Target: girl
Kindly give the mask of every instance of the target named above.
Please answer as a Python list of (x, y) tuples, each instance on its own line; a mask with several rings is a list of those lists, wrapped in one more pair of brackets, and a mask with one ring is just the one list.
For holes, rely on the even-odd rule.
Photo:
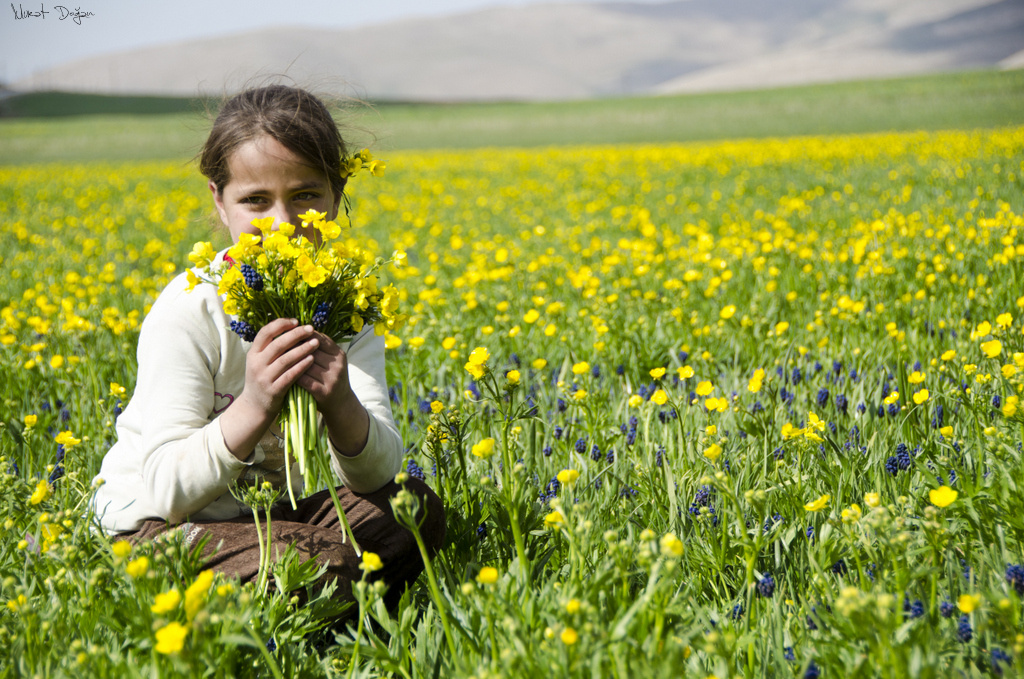
[[(260, 330), (250, 345), (235, 334), (214, 285), (201, 285), (190, 292), (183, 273), (162, 291), (142, 325), (138, 348), (138, 379), (132, 400), (117, 421), (118, 440), (105, 456), (98, 477), (104, 480), (95, 498), (95, 509), (104, 528), (136, 542), (175, 529), (190, 546), (207, 535), (203, 556), (209, 567), (251, 582), (259, 568), (259, 545), (251, 511), (228, 492), (232, 484), (285, 484), (283, 449), (276, 424), (287, 390), (294, 384), (312, 393), (329, 437), (332, 467), (345, 487), (337, 490), (359, 546), (379, 555), (385, 567), (376, 574), (391, 585), (387, 599), (392, 606), (423, 568), (412, 533), (396, 524), (388, 499), (399, 490), (393, 479), (400, 468), (403, 445), (391, 412), (385, 376), (383, 339), (369, 326), (342, 345), (289, 317), (277, 319)], [(245, 91), (227, 102), (216, 119), (199, 161), (221, 220), (236, 243), (242, 233), (259, 234), (252, 219), (268, 217), (297, 226), (295, 235), (317, 236), (301, 227), (300, 215), (311, 209), (336, 217), (347, 181), (342, 170), (347, 149), (325, 104), (301, 88), (275, 85)], [(272, 509), (273, 535), (272, 555), (280, 555), (290, 543), (303, 559), (315, 558), (329, 568), (325, 577), (339, 580), (339, 595), (351, 597), (351, 583), (362, 576), (351, 542), (345, 540), (327, 490), (301, 500), (295, 511), (287, 500)], [(439, 548), (444, 536), (443, 508), (437, 496), (417, 479), (410, 479), (408, 487), (420, 496), (423, 534), (432, 551)]]

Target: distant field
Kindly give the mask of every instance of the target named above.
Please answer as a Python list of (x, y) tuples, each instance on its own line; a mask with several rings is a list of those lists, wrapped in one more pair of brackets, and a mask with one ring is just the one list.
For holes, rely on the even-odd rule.
[[(356, 145), (372, 143), (379, 152), (408, 149), (538, 146), (604, 143), (654, 143), (846, 133), (919, 130), (990, 128), (1024, 123), (1024, 70), (1001, 72), (989, 71), (728, 93), (568, 102), (429, 105), (379, 104), (350, 116), (354, 126), (364, 131), (353, 134)], [(209, 125), (201, 101), (146, 98), (102, 98), (40, 93), (5, 105), (8, 109), (36, 116), (0, 119), (0, 165), (56, 161), (189, 159), (198, 151)], [(67, 110), (137, 112), (52, 117)]]

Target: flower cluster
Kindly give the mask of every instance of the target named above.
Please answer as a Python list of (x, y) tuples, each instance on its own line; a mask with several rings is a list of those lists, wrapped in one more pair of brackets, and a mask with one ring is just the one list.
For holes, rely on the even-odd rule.
[(209, 242), (197, 242), (188, 258), (196, 268), (187, 272), (190, 290), (202, 282), (213, 284), (224, 298), (224, 311), (237, 317), (230, 327), (246, 341), (251, 341), (263, 326), (278, 317), (294, 317), (302, 323), (311, 323), (320, 331), (336, 340), (356, 334), (367, 324), (373, 324), (377, 335), (398, 329), (406, 318), (398, 312), (399, 293), (394, 286), (379, 287), (377, 272), (386, 262), (349, 240), (340, 239), (341, 227), (322, 213), (311, 211), (302, 215), (302, 227), (312, 229), (313, 241), (301, 235), (295, 237), (295, 226), (286, 223), (275, 225), (272, 217), (253, 220), (261, 235), (243, 233), (222, 259), (218, 258)]

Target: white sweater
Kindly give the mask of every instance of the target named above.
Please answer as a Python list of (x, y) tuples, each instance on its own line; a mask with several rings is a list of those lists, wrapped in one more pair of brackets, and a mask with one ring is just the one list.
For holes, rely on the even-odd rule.
[[(142, 324), (137, 352), (138, 376), (133, 398), (116, 421), (117, 441), (105, 456), (97, 478), (104, 480), (94, 499), (94, 508), (104, 528), (111, 532), (135, 531), (145, 519), (163, 519), (173, 524), (188, 520), (226, 520), (249, 510), (227, 492), (233, 481), (264, 462), (266, 438), (244, 462), (230, 452), (224, 442), (218, 417), (244, 389), (246, 354), (250, 346), (229, 328), (232, 317), (226, 314), (214, 286), (202, 283), (189, 293), (184, 272), (165, 288)], [(391, 411), (385, 373), (383, 337), (376, 336), (371, 325), (341, 346), (347, 353), (351, 387), (369, 414), (369, 432), (365, 447), (356, 457), (343, 456), (332, 448), (332, 466), (342, 483), (355, 492), (371, 492), (385, 485), (399, 471), (404, 447)], [(302, 481), (293, 463), (293, 483)]]

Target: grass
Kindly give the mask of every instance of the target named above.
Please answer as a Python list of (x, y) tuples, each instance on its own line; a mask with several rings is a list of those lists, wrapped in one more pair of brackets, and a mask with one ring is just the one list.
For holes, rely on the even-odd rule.
[[(354, 144), (372, 144), (380, 152), (407, 149), (518, 147), (604, 143), (655, 143), (893, 131), (991, 128), (1024, 123), (1024, 71), (977, 71), (951, 74), (725, 93), (545, 103), (513, 103), (429, 105), (382, 103), (356, 112), (351, 118)], [(0, 164), (137, 160), (185, 160), (197, 153), (210, 124), (203, 103), (178, 99), (177, 112), (153, 113), (168, 102), (138, 97), (137, 108), (111, 103), (104, 110), (132, 110), (136, 113), (94, 113), (103, 108), (97, 101), (77, 95), (39, 95), (37, 102), (20, 108), (37, 116), (0, 120)], [(62, 118), (50, 117), (55, 110), (81, 110), (86, 114)]]

